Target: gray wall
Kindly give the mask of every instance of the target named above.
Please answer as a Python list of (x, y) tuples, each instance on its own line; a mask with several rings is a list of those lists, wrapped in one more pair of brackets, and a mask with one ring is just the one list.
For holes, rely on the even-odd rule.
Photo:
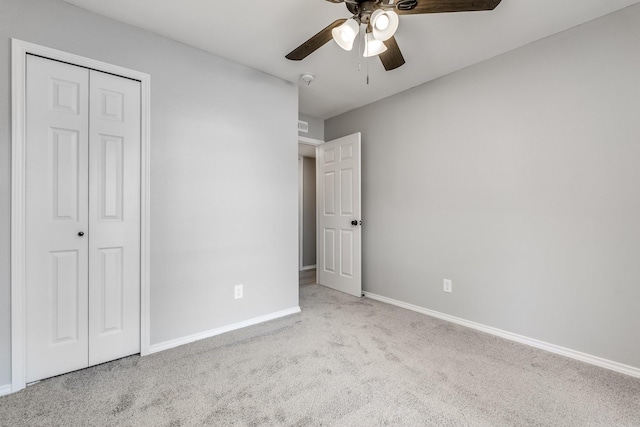
[(316, 264), (316, 175), (315, 158), (304, 157), (303, 160), (303, 266), (310, 266)]
[[(298, 305), (297, 248), (297, 89), (295, 85), (147, 32), (87, 12), (57, 0), (1, 0), (0, 5), (0, 187), (0, 386), (10, 382), (10, 259), (10, 37), (16, 38), (141, 71), (151, 74), (151, 338), (153, 344), (231, 324)], [(242, 282), (245, 286), (243, 300), (233, 300), (233, 286)]]
[(324, 141), (325, 130), (324, 129), (325, 123), (323, 119), (316, 118), (311, 116), (308, 116), (303, 114), (299, 114), (299, 120), (303, 121), (308, 122), (309, 126), (309, 132), (307, 133), (302, 132), (298, 131), (298, 135), (309, 138)]
[[(326, 121), (326, 140), (363, 131), (363, 241), (364, 287), (367, 291), (640, 368), (640, 51), (640, 4), (386, 99)], [(453, 279), (453, 294), (442, 293), (442, 278)]]

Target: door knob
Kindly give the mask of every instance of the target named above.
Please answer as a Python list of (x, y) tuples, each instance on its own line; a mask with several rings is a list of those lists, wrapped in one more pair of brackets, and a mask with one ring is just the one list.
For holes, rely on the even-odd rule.
[(355, 226), (362, 225), (362, 221), (354, 220), (352, 220), (351, 223), (351, 225)]
[(82, 231), (78, 232), (78, 236), (82, 237), (83, 235), (84, 237), (84, 233), (85, 232)]

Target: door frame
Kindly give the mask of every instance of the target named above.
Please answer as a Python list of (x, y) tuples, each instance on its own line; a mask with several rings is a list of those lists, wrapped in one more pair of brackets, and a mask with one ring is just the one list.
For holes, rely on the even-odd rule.
[(304, 209), (303, 211), (304, 179), (304, 157), (299, 155), (298, 160), (298, 215), (299, 225), (298, 229), (299, 233), (299, 243), (298, 270), (302, 272), (303, 262), (303, 245), (304, 241), (303, 236), (303, 217)]
[(11, 388), (13, 393), (26, 387), (26, 341), (25, 337), (26, 313), (25, 284), (26, 258), (25, 210), (26, 192), (26, 55), (31, 54), (140, 81), (141, 85), (141, 157), (140, 172), (141, 176), (140, 197), (141, 208), (140, 237), (140, 284), (141, 288), (140, 303), (140, 347), (142, 356), (150, 354), (150, 184), (150, 75), (133, 70), (16, 39), (11, 39), (12, 45), (11, 67), (12, 71), (12, 102), (11, 107), (12, 117), (11, 200)]

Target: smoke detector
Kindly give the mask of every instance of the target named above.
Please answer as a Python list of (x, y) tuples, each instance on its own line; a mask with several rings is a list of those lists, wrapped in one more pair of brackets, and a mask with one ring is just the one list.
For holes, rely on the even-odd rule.
[(310, 73), (305, 73), (300, 76), (300, 81), (309, 86), (314, 79), (314, 76)]

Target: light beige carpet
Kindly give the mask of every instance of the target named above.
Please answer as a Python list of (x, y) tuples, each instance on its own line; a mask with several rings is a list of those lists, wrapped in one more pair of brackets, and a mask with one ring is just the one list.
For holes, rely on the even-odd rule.
[(316, 282), (316, 270), (315, 268), (313, 269), (307, 270), (299, 272), (299, 283), (300, 285), (304, 285), (315, 284)]
[(44, 381), (15, 394), (0, 398), (0, 422), (2, 426), (321, 426), (640, 426), (640, 380), (618, 374), (368, 299), (359, 299), (315, 285), (301, 286), (301, 313), (142, 358), (131, 357)]

